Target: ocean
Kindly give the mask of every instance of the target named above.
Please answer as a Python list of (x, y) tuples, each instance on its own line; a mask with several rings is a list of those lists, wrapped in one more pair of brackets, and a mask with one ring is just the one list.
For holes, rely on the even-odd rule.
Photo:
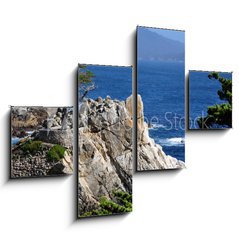
[(26, 131), (27, 135), (26, 137), (21, 138), (13, 136), (11, 138), (11, 144), (12, 146), (16, 145), (19, 141), (27, 137), (29, 137), (35, 132), (33, 131)]
[(107, 66), (98, 65), (87, 65), (87, 70), (89, 70), (93, 72), (95, 76), (93, 80), (95, 84), (96, 88), (95, 90), (89, 92), (87, 96), (89, 98), (95, 99), (100, 96), (105, 99), (108, 94), (112, 99), (124, 100), (132, 94), (132, 68), (130, 67)]
[[(218, 95), (217, 92), (221, 88), (221, 84), (216, 80), (209, 79), (208, 76), (211, 72), (194, 71), (190, 71), (189, 80), (189, 111), (190, 125), (190, 129), (198, 129), (197, 118), (203, 116), (205, 117), (207, 115), (207, 111), (208, 107), (216, 104), (220, 104), (226, 101), (220, 100)], [(219, 73), (220, 76), (228, 79), (232, 79), (232, 73)]]
[(185, 71), (184, 62), (142, 61), (138, 61), (137, 72), (137, 78), (138, 92), (141, 96), (144, 104), (144, 111), (145, 119), (149, 124), (150, 129), (149, 132), (150, 136), (159, 144), (163, 147), (163, 151), (168, 155), (170, 155), (180, 160), (185, 161), (185, 86)]

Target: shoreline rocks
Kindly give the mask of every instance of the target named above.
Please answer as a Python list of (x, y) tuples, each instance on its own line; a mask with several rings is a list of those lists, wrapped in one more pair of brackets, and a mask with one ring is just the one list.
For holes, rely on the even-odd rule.
[(53, 129), (49, 130), (43, 129), (39, 131), (35, 136), (35, 140), (39, 140), (48, 143), (57, 144), (62, 145), (69, 148), (73, 146), (73, 129), (62, 130), (60, 129)]
[(39, 128), (41, 127), (43, 122), (48, 116), (46, 109), (47, 108), (39, 107), (12, 107), (11, 110), (11, 125), (14, 130), (19, 130), (24, 129), (25, 131)]
[(99, 205), (99, 200), (103, 195), (109, 199), (113, 199), (112, 191), (119, 190), (126, 191), (132, 194), (132, 174), (133, 170), (132, 157), (132, 118), (128, 110), (124, 101), (114, 101), (108, 95), (106, 99), (99, 98), (95, 101), (92, 99), (88, 99), (82, 102), (79, 112), (79, 180), (79, 190), (78, 195), (79, 215), (97, 208)]
[(65, 150), (64, 157), (58, 161), (49, 161), (47, 158), (47, 154), (50, 149), (54, 146), (54, 144), (42, 143), (42, 149), (34, 153), (24, 152), (22, 149), (25, 143), (23, 143), (15, 148), (12, 152), (11, 165), (11, 178), (28, 177), (35, 177), (48, 176), (61, 175), (72, 174), (73, 170), (73, 163), (72, 154), (71, 150), (67, 149)]
[[(48, 108), (40, 107), (12, 107), (11, 117), (12, 131), (12, 140), (16, 137), (20, 140), (15, 144), (12, 143), (11, 156), (11, 178), (27, 177), (31, 177), (64, 175), (73, 173), (73, 108), (60, 108), (52, 107)], [(65, 149), (64, 157), (56, 162), (52, 162), (47, 160), (48, 151), (57, 144), (63, 146)], [(28, 145), (29, 141), (40, 141), (42, 146), (41, 149), (33, 154), (29, 154), (24, 151), (24, 145)], [(29, 134), (29, 130), (33, 131), (33, 133)]]
[[(132, 143), (133, 113), (133, 96), (129, 96), (125, 101), (112, 100), (108, 95), (105, 100), (99, 97), (95, 100), (91, 99), (86, 99), (80, 103), (79, 114), (79, 163), (79, 187), (78, 196), (79, 216), (88, 211), (91, 211), (98, 208), (100, 196), (104, 196), (109, 199), (113, 200), (112, 193), (115, 189), (132, 193), (132, 172), (133, 174)], [(153, 139), (149, 137), (148, 127), (144, 120), (143, 103), (140, 95), (138, 95), (137, 121), (138, 131), (138, 171), (150, 170), (183, 168), (185, 163), (173, 157), (165, 154), (161, 146), (155, 143)]]

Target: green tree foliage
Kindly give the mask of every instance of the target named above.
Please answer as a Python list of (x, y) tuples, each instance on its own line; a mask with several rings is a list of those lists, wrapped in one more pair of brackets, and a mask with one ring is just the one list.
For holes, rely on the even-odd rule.
[(60, 145), (54, 145), (47, 153), (47, 160), (51, 162), (58, 161), (64, 157), (64, 155), (66, 148)]
[(220, 99), (226, 101), (226, 103), (218, 104), (217, 104), (213, 106), (209, 106), (207, 111), (207, 115), (208, 116), (199, 118), (197, 121), (200, 128), (211, 128), (216, 125), (232, 127), (232, 80), (221, 77), (220, 77), (219, 73), (215, 72), (213, 72), (208, 75), (209, 80), (210, 79), (220, 81), (221, 85), (221, 89), (217, 92)]
[(109, 215), (120, 213), (132, 212), (132, 195), (126, 192), (120, 191), (114, 191), (113, 194), (113, 200), (110, 200), (103, 196), (100, 198), (100, 204), (98, 209), (87, 212), (81, 215), (80, 217), (94, 216)]
[(95, 82), (94, 84), (93, 79), (95, 76), (91, 71), (87, 70), (87, 66), (85, 65), (79, 64), (78, 69), (78, 78), (80, 93), (80, 99), (81, 101), (85, 98), (89, 91), (91, 91), (95, 89)]
[(26, 142), (21, 148), (25, 154), (26, 153), (35, 154), (37, 152), (42, 150), (42, 142), (40, 141), (34, 141), (30, 140)]

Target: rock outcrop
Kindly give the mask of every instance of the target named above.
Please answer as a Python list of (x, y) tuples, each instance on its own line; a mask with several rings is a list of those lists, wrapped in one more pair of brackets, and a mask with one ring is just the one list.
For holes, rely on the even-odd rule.
[(60, 161), (53, 165), (53, 166), (48, 173), (50, 175), (55, 175), (68, 174), (72, 174), (73, 172), (73, 167), (72, 154), (68, 154), (70, 153), (67, 151), (65, 151), (64, 156)]
[[(62, 145), (68, 148), (72, 147), (73, 145), (73, 112), (71, 111), (68, 112), (66, 118), (62, 120), (64, 108), (49, 108), (48, 109), (48, 114), (50, 117), (43, 122), (42, 127), (35, 135), (35, 139), (38, 140), (49, 143)], [(49, 109), (51, 110), (50, 112)], [(64, 123), (65, 120), (65, 125)]]
[(41, 127), (44, 120), (48, 117), (48, 112), (47, 114), (46, 108), (42, 107), (12, 107), (11, 112), (11, 122), (12, 128), (16, 131), (23, 128), (26, 129), (36, 129)]
[[(22, 131), (23, 129), (28, 130), (37, 130), (43, 127), (48, 129), (53, 128), (61, 128), (63, 124), (63, 119), (64, 112), (67, 108), (59, 107), (60, 108), (54, 107), (14, 107), (14, 105), (11, 109), (11, 124), (14, 131), (20, 130)], [(73, 124), (72, 119), (72, 111), (66, 114), (67, 116), (66, 122), (67, 124), (66, 128), (72, 128)]]
[(175, 158), (171, 156), (165, 154), (161, 146), (160, 145), (155, 143), (154, 139), (150, 138), (149, 135), (148, 125), (145, 121), (144, 123), (143, 103), (140, 95), (138, 95), (137, 100), (137, 106), (138, 104), (137, 111), (137, 139), (138, 137), (137, 146), (137, 154), (138, 158), (137, 163), (137, 169), (138, 171), (149, 170), (172, 169), (184, 168), (185, 165), (183, 161), (178, 160)]
[(79, 215), (97, 208), (99, 205), (99, 200), (101, 196), (105, 196), (109, 199), (113, 198), (112, 193), (116, 190), (126, 191), (130, 193), (132, 192), (132, 125), (133, 127), (132, 116), (130, 113), (130, 109), (127, 109), (130, 99), (125, 100), (127, 102), (115, 100), (113, 101), (108, 97), (105, 99), (99, 98), (95, 101), (91, 99), (85, 100), (81, 105), (79, 111), (79, 153), (80, 151), (79, 162)]
[(62, 145), (66, 147), (72, 147), (73, 145), (73, 129), (68, 129), (63, 131), (59, 129), (50, 129), (49, 131), (45, 129), (42, 129), (36, 134), (35, 139), (35, 140), (39, 140), (48, 143), (57, 144)]
[[(133, 118), (133, 99), (131, 95), (126, 101), (112, 100), (108, 96), (105, 100), (100, 97), (95, 100), (90, 99), (86, 99), (80, 104), (79, 113), (79, 184), (78, 198), (79, 216), (88, 211), (96, 209), (99, 205), (99, 200), (101, 196), (105, 196), (109, 199), (112, 199), (112, 192), (115, 190), (121, 190), (132, 194), (132, 173), (133, 169), (132, 156), (132, 140)], [(138, 96), (138, 103), (137, 113), (138, 119), (137, 123), (138, 127), (138, 170), (145, 170), (168, 169), (180, 168), (184, 167), (184, 163), (164, 153), (161, 146), (155, 143), (153, 139), (149, 137), (148, 126), (144, 121), (143, 104), (141, 97)]]

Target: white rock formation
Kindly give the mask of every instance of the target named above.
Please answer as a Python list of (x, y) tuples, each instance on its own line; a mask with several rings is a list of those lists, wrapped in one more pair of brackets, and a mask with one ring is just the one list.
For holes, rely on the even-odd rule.
[(139, 171), (148, 170), (171, 169), (183, 168), (185, 165), (183, 161), (178, 160), (175, 158), (171, 156), (165, 154), (161, 146), (160, 145), (155, 143), (154, 139), (150, 138), (149, 135), (148, 126), (144, 121), (143, 103), (140, 95), (138, 95), (137, 102), (137, 139), (138, 137), (137, 146), (137, 154), (138, 158), (137, 163), (137, 170)]
[[(120, 190), (132, 193), (132, 174), (133, 170), (132, 155), (132, 139), (133, 117), (133, 106), (132, 95), (124, 101), (112, 100), (108, 97), (105, 100), (99, 97), (97, 100), (87, 99), (80, 105), (79, 114), (79, 186), (78, 197), (79, 215), (88, 211), (95, 209), (99, 206), (99, 200), (101, 196), (105, 196), (109, 199), (112, 199), (112, 192), (115, 190)], [(184, 163), (164, 153), (161, 146), (157, 144), (149, 137), (147, 124), (144, 122), (143, 103), (140, 96), (138, 96), (138, 107), (137, 111), (138, 121), (138, 170), (148, 170), (165, 169), (182, 168)]]
[(132, 128), (132, 117), (128, 110), (124, 101), (112, 100), (108, 97), (104, 100), (99, 98), (95, 101), (91, 99), (85, 100), (82, 104), (79, 110), (79, 214), (98, 208), (100, 196), (105, 196), (111, 200), (113, 191), (118, 190), (126, 191), (130, 193), (132, 192)]

